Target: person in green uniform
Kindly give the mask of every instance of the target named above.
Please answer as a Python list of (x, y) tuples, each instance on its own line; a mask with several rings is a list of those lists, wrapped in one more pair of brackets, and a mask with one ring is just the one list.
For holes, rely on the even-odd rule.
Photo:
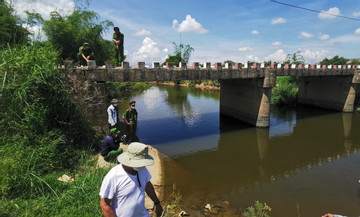
[(130, 102), (130, 108), (127, 109), (123, 114), (122, 118), (127, 126), (128, 132), (129, 133), (128, 138), (128, 142), (133, 142), (138, 140), (136, 134), (137, 127), (137, 123), (138, 113), (135, 108), (136, 103), (137, 102), (134, 101)]
[(110, 130), (110, 134), (106, 136), (102, 144), (101, 143), (100, 152), (102, 156), (103, 156), (105, 161), (110, 162), (116, 162), (116, 160), (117, 156), (121, 154), (123, 151), (123, 149), (119, 146), (120, 141), (118, 138), (119, 133), (120, 135), (120, 130), (117, 129), (117, 128), (113, 128)]
[(85, 42), (82, 44), (84, 45), (79, 48), (79, 51), (77, 55), (80, 65), (86, 66), (88, 60), (94, 60), (95, 58), (94, 52), (92, 50), (89, 45), (89, 43)]
[(121, 62), (124, 61), (124, 36), (120, 31), (118, 27), (114, 27), (113, 40), (116, 46), (115, 49), (115, 53), (116, 65), (120, 65)]

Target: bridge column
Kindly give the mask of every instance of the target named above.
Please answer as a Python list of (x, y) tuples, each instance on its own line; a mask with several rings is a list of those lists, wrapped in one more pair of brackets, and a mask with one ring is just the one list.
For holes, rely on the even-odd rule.
[(299, 78), (299, 82), (298, 103), (301, 104), (338, 111), (345, 112), (353, 112), (355, 108), (356, 103), (358, 103), (360, 96), (360, 71), (356, 70), (354, 75), (344, 76), (323, 76), (301, 77)]
[(248, 123), (257, 127), (269, 127), (270, 123), (270, 108), (271, 92), (272, 88), (275, 84), (275, 73), (269, 69), (265, 69), (265, 77), (261, 78), (238, 79), (220, 80), (221, 85), (220, 92), (220, 113), (231, 117)]

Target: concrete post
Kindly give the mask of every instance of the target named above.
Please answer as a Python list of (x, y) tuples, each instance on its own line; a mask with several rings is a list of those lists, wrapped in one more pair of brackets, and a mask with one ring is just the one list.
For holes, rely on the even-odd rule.
[(152, 67), (153, 68), (160, 68), (160, 63), (158, 62), (153, 62)]
[(271, 89), (271, 85), (267, 85), (270, 87), (264, 87), (264, 83), (265, 78), (253, 78), (249, 79), (220, 80), (221, 84), (220, 93), (220, 113), (242, 121), (250, 124), (257, 127), (269, 127), (270, 123), (270, 109)]
[(272, 88), (262, 88), (262, 95), (260, 104), (259, 109), (256, 125), (256, 127), (269, 127), (270, 125), (270, 108), (271, 96), (271, 92)]
[(65, 71), (68, 75), (69, 74), (73, 72), (73, 66), (74, 68), (73, 61), (74, 60), (64, 60), (64, 63)]
[(97, 66), (95, 60), (89, 60), (87, 61), (88, 69), (89, 70), (97, 69), (96, 68)]
[(145, 69), (145, 62), (138, 62), (138, 68), (141, 69)]
[(179, 68), (184, 69), (188, 68), (187, 67), (187, 66), (186, 62), (180, 62), (179, 64)]
[(206, 62), (205, 61), (204, 66), (203, 68), (210, 69), (211, 69), (211, 63), (210, 62)]

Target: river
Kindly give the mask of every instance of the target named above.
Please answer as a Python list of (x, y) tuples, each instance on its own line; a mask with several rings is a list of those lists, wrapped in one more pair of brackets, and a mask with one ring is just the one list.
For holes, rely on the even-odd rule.
[[(137, 102), (136, 106), (139, 113), (138, 136), (141, 141), (152, 145), (173, 160), (167, 164), (166, 176), (168, 184), (174, 183), (182, 196), (182, 207), (193, 216), (204, 216), (202, 207), (208, 203), (224, 207), (225, 211), (217, 216), (238, 216), (247, 207), (253, 205), (255, 200), (266, 203), (272, 208), (271, 216), (277, 217), (320, 216), (325, 213), (331, 212), (351, 216), (360, 216), (360, 113), (347, 114), (312, 108), (300, 107), (283, 109), (275, 107), (271, 108), (270, 128), (266, 129), (255, 128), (239, 121), (219, 115), (219, 91), (215, 91), (165, 86), (154, 86), (144, 92), (134, 94), (131, 99)], [(119, 105), (121, 111), (126, 107), (130, 99)]]

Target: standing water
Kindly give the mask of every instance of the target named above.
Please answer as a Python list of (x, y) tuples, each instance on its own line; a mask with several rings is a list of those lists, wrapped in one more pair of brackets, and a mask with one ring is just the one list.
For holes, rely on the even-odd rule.
[[(162, 87), (154, 86), (141, 94), (130, 98), (137, 101), (136, 107), (139, 113), (138, 136), (141, 142), (150, 144), (172, 159), (172, 163), (167, 167), (166, 179), (174, 183), (181, 192), (183, 208), (193, 216), (204, 216), (202, 212), (204, 204), (226, 204), (226, 210), (218, 216), (238, 216), (247, 207), (253, 205), (255, 200), (266, 203), (272, 208), (271, 216), (279, 217), (302, 216), (319, 216), (329, 212), (352, 216), (360, 216), (360, 137), (360, 114), (335, 113), (323, 110), (301, 107), (294, 109), (282, 109), (272, 107), (269, 129), (259, 129), (230, 118), (219, 116), (219, 92), (175, 87)], [(120, 105), (120, 110), (125, 110), (127, 101)]]

